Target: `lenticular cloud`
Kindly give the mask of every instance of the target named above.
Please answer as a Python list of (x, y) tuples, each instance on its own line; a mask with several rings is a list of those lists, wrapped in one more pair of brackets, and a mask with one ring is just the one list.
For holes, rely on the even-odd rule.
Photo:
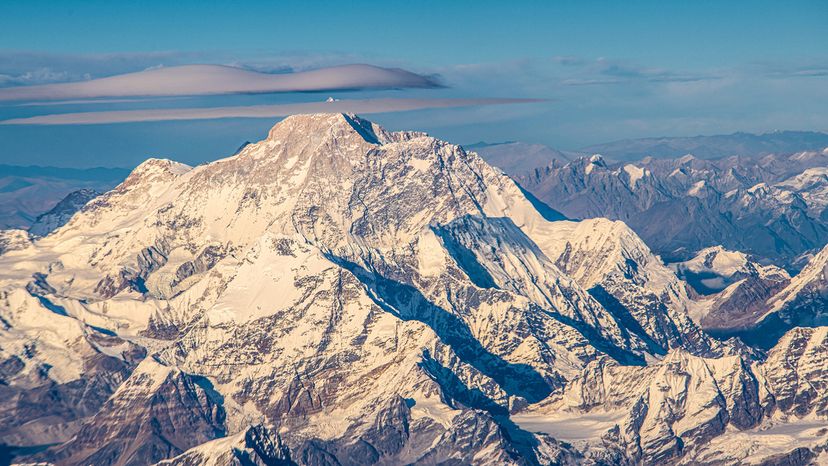
[(394, 68), (384, 68), (370, 65), (354, 64), (293, 73), (271, 74), (227, 66), (215, 65), (191, 65), (161, 68), (80, 82), (6, 88), (0, 89), (0, 101), (28, 101), (115, 97), (201, 95), (342, 90), (347, 89), (428, 88), (440, 86), (438, 82), (433, 78)]
[(0, 125), (46, 125), (101, 124), (155, 121), (194, 120), (229, 118), (267, 118), (280, 117), (296, 114), (319, 113), (338, 113), (342, 112), (363, 114), (395, 112), (426, 109), (526, 103), (532, 103), (541, 101), (536, 99), (493, 98), (416, 99), (384, 98), (386, 99), (358, 99), (337, 101), (266, 105), (223, 107), (156, 109), (67, 113), (44, 115), (0, 121)]

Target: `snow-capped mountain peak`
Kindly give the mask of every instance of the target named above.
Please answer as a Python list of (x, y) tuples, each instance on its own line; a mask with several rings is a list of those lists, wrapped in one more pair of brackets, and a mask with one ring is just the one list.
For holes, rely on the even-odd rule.
[[(194, 168), (157, 158), (140, 165), (121, 185), (91, 201), (54, 233), (0, 254), (0, 353), (3, 365), (3, 435), (20, 444), (54, 444), (29, 458), (73, 464), (217, 463), (237, 454), (259, 462), (426, 464), (539, 464), (611, 461), (615, 451), (632, 462), (654, 463), (697, 454), (712, 437), (759, 426), (776, 405), (759, 399), (757, 377), (736, 343), (711, 340), (689, 317), (690, 297), (684, 284), (624, 222), (596, 219), (577, 222), (552, 219), (513, 181), (472, 152), (417, 132), (391, 132), (353, 115), (323, 114), (290, 116), (274, 126), (263, 141), (247, 145), (236, 155)], [(581, 415), (610, 399), (615, 422), (600, 423), (594, 433), (604, 446), (557, 441), (559, 419), (545, 419), (537, 431), (525, 419), (572, 400), (585, 400), (560, 412)], [(45, 389), (61, 402), (45, 409), (17, 401)], [(772, 366), (762, 366), (768, 393), (781, 393)], [(638, 190), (650, 186), (647, 174), (631, 183)], [(620, 171), (600, 170), (626, 186)]]

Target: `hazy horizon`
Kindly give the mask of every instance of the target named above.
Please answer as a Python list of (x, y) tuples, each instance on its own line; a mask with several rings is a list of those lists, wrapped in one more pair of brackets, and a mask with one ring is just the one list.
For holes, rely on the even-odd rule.
[[(358, 105), (371, 119), (391, 129), (417, 129), (454, 143), (517, 140), (567, 150), (628, 138), (769, 132), (775, 130), (828, 131), (828, 117), (821, 102), (828, 100), (828, 40), (822, 32), (828, 16), (828, 4), (816, 1), (682, 4), (659, 2), (611, 3), (550, 2), (521, 4), (420, 2), (403, 6), (376, 2), (305, 4), (300, 2), (176, 3), (150, 1), (131, 5), (90, 2), (8, 3), (0, 20), (0, 135), (3, 144), (1, 163), (19, 162), (58, 166), (133, 166), (151, 155), (189, 162), (214, 159), (232, 152), (243, 141), (259, 139), (278, 120), (277, 113), (317, 105), (332, 96), (343, 109)], [(183, 113), (197, 119), (169, 121), (170, 115)], [(386, 102), (383, 107), (372, 105), (378, 98)]]

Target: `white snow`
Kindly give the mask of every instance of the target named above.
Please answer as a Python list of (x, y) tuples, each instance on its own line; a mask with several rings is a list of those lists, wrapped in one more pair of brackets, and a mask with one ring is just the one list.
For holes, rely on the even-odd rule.
[(631, 164), (626, 164), (623, 168), (629, 177), (629, 183), (631, 188), (636, 188), (637, 182), (649, 173), (648, 170), (641, 168)]
[(699, 196), (702, 190), (706, 185), (706, 181), (704, 180), (700, 180), (692, 185), (690, 189), (688, 190), (687, 194), (691, 196)]
[(627, 414), (625, 410), (601, 411), (590, 412), (560, 412), (549, 414), (527, 413), (518, 413), (510, 418), (523, 429), (532, 432), (542, 432), (550, 435), (559, 440), (570, 442), (599, 442), (602, 435), (616, 425), (621, 424)]
[(751, 464), (757, 464), (774, 455), (788, 453), (799, 447), (813, 447), (824, 443), (828, 438), (828, 420), (808, 419), (798, 420), (794, 419), (781, 423), (774, 423), (743, 431), (731, 429), (723, 435), (715, 438), (702, 450), (703, 458), (711, 462), (718, 460), (726, 463)]
[(708, 272), (713, 273), (722, 277), (730, 277), (740, 272), (745, 272), (745, 268), (749, 262), (747, 255), (741, 252), (728, 251), (721, 246), (713, 246), (699, 251), (694, 258), (684, 262), (670, 265), (673, 267), (678, 267), (696, 273)]
[(770, 306), (768, 312), (763, 315), (762, 319), (775, 312), (783, 308), (785, 304), (795, 299), (802, 290), (807, 286), (813, 284), (820, 284), (826, 280), (825, 273), (825, 268), (828, 267), (828, 245), (817, 254), (809, 260), (806, 266), (792, 279), (787, 287), (772, 297), (769, 302)]
[(585, 168), (585, 172), (587, 175), (591, 174), (593, 170), (597, 167), (603, 167), (604, 160), (602, 156), (598, 154), (595, 154), (590, 157), (589, 162)]

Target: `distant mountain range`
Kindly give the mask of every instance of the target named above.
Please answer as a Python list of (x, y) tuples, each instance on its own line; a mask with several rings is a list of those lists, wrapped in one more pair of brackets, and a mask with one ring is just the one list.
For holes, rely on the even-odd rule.
[(29, 228), (38, 216), (51, 209), (68, 194), (79, 189), (89, 189), (102, 192), (110, 189), (122, 181), (128, 174), (130, 170), (118, 168), (100, 168), (80, 169), (53, 167), (0, 165), (0, 229), (17, 228)]
[(463, 146), (467, 149), (475, 151), (482, 155), (489, 163), (509, 173), (521, 173), (552, 166), (558, 166), (582, 154), (556, 150), (544, 145), (510, 141), (501, 143), (489, 143), (481, 142)]
[(663, 158), (676, 158), (689, 154), (702, 159), (714, 159), (732, 156), (759, 156), (771, 154), (788, 154), (801, 151), (816, 151), (828, 147), (828, 133), (805, 131), (775, 131), (770, 133), (756, 134), (740, 132), (724, 135), (630, 139), (589, 146), (579, 150), (589, 154), (597, 153), (615, 161), (630, 161), (642, 159), (646, 157)]
[(540, 144), (532, 144), (516, 141), (497, 143), (480, 142), (463, 146), (481, 154), (491, 163), (510, 173), (519, 173), (548, 166), (551, 161), (565, 162), (581, 156), (599, 154), (609, 161), (636, 161), (647, 157), (658, 158), (678, 158), (688, 154), (700, 159), (715, 159), (733, 156), (752, 157), (774, 154), (789, 154), (802, 151), (817, 151), (828, 147), (828, 133), (808, 131), (775, 131), (761, 134), (740, 132), (724, 135), (681, 137), (666, 137), (627, 139), (594, 145), (571, 151), (562, 151)]
[(525, 188), (537, 197), (570, 218), (606, 217), (625, 221), (644, 238), (646, 242), (667, 260), (684, 260), (706, 247), (720, 245), (732, 250), (744, 251), (785, 267), (796, 269), (799, 256), (820, 248), (828, 242), (828, 158), (828, 152), (807, 152), (780, 156), (772, 155), (757, 159), (737, 158), (702, 160), (688, 156), (677, 159), (647, 159), (633, 163), (609, 163), (599, 156), (579, 158), (563, 166), (537, 170), (530, 174), (513, 175)]
[[(532, 157), (511, 156), (489, 151), (492, 145), (478, 149), (482, 156), (511, 175), (528, 191), (553, 208), (572, 218), (606, 217), (625, 221), (656, 251), (668, 261), (686, 260), (703, 248), (720, 245), (732, 250), (743, 251), (792, 270), (802, 267), (807, 255), (821, 248), (828, 240), (828, 134), (800, 132), (778, 132), (759, 136), (742, 134), (692, 138), (664, 138), (662, 147), (690, 147), (691, 140), (697, 149), (717, 141), (728, 147), (751, 147), (744, 155), (707, 159), (688, 154), (673, 158), (665, 157), (666, 152), (627, 162), (615, 162), (602, 155), (579, 156), (564, 162), (555, 150), (531, 150)], [(768, 148), (781, 146), (797, 148), (791, 152), (765, 153)], [(638, 140), (639, 146), (648, 146), (653, 140)], [(807, 150), (824, 140), (827, 146)], [(519, 152), (525, 145), (509, 144)], [(530, 159), (531, 165), (521, 162)]]
[[(600, 153), (608, 160), (626, 161), (639, 159), (649, 156), (655, 158), (674, 158), (689, 154), (702, 159), (720, 158), (733, 155), (752, 156), (771, 154), (787, 154), (799, 151), (813, 151), (828, 147), (828, 134), (819, 132), (793, 131), (780, 131), (763, 134), (737, 133), (729, 135), (632, 139), (596, 145), (573, 151), (561, 151), (539, 144), (531, 144), (515, 141), (496, 143), (477, 142), (464, 147), (478, 152), (490, 163), (511, 174), (521, 175), (537, 169), (560, 166), (578, 157)], [(68, 194), (79, 189), (90, 189), (101, 192), (110, 189), (126, 177), (129, 172), (127, 168), (99, 168), (81, 169), (52, 167), (0, 165), (0, 228), (28, 228), (38, 216), (49, 210)], [(236, 152), (241, 150), (249, 143), (245, 141)]]

